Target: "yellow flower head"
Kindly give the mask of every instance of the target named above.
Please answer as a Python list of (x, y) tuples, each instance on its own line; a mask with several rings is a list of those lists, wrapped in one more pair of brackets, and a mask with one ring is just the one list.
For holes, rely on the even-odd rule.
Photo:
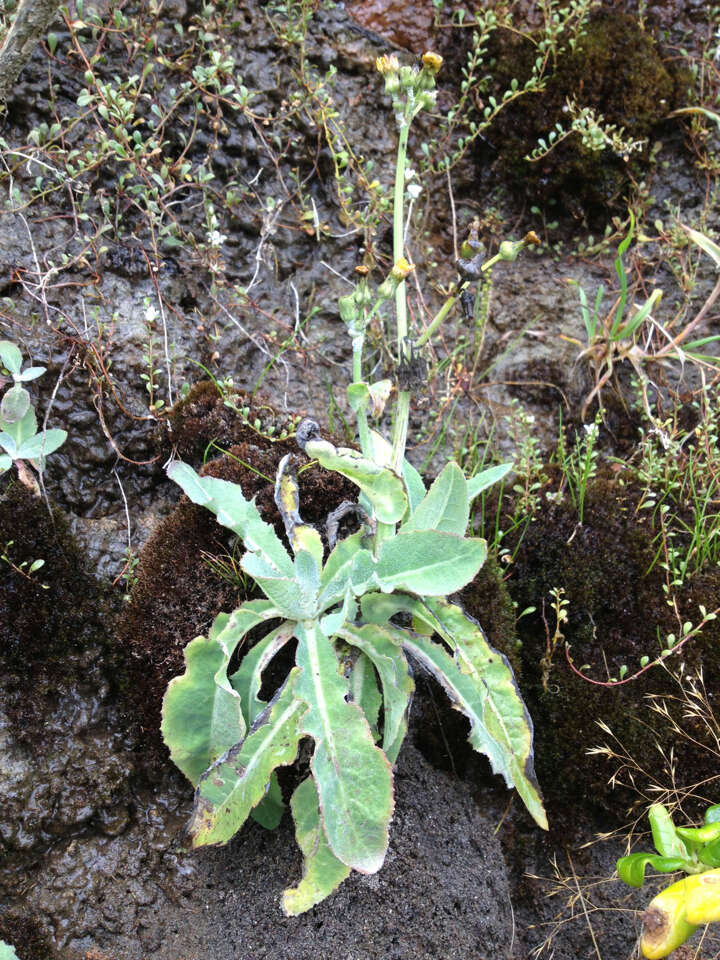
[(390, 275), (395, 282), (399, 283), (406, 279), (412, 272), (415, 268), (415, 264), (410, 264), (405, 257), (401, 257), (395, 264), (392, 269)]
[(422, 61), (424, 68), (433, 75), (437, 74), (441, 68), (443, 62), (443, 58), (434, 52), (428, 51), (423, 54)]
[(395, 54), (391, 54), (389, 55), (383, 55), (377, 58), (376, 59), (376, 69), (383, 75), (393, 74), (398, 72), (400, 68), (399, 60)]

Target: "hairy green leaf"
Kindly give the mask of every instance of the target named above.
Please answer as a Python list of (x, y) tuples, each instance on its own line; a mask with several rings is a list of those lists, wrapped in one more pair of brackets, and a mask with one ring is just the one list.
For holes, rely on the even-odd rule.
[(283, 688), (271, 703), (263, 723), (264, 713), (259, 719), (259, 724), (244, 740), (233, 747), (208, 769), (198, 783), (193, 811), (188, 829), (192, 837), (194, 846), (225, 843), (238, 831), (251, 812), (262, 800), (273, 771), (279, 766), (291, 764), (295, 760), (301, 735), (299, 721), (305, 705), (293, 696), (293, 687), (296, 671), (292, 670)]
[(409, 515), (417, 507), (424, 497), (426, 493), (425, 486), (422, 477), (416, 468), (405, 459), (402, 466), (402, 470), (409, 502), (408, 509), (403, 519)]
[(54, 452), (64, 443), (67, 438), (67, 431), (60, 429), (50, 429), (36, 434), (22, 443), (19, 448), (16, 455), (18, 459), (34, 460), (48, 455)]
[(350, 480), (358, 486), (371, 504), (377, 518), (382, 523), (391, 524), (400, 521), (407, 508), (407, 498), (403, 480), (388, 467), (383, 467), (348, 448), (337, 448), (326, 440), (309, 440), (304, 448), (308, 456), (318, 460), (323, 467), (338, 473)]
[(341, 600), (344, 596), (350, 581), (351, 571), (356, 554), (362, 550), (365, 537), (364, 531), (361, 530), (338, 542), (330, 554), (321, 573), (320, 586), (319, 609), (324, 610)]
[(307, 608), (302, 591), (294, 576), (294, 571), (292, 567), (290, 575), (280, 575), (275, 567), (262, 554), (251, 552), (246, 552), (241, 559), (241, 566), (244, 571), (249, 574), (286, 619), (297, 620), (313, 615), (313, 611)]
[(180, 486), (192, 502), (202, 505), (216, 514), (218, 522), (232, 530), (242, 538), (245, 548), (261, 557), (265, 563), (274, 568), (274, 575), (292, 579), (294, 575), (292, 560), (271, 526), (263, 521), (254, 501), (247, 501), (238, 484), (212, 477), (201, 477), (188, 465), (180, 461), (173, 461), (167, 469), (167, 476)]
[(467, 529), (469, 518), (469, 505), (467, 487), (467, 482), (461, 470), (454, 461), (450, 461), (435, 480), (427, 494), (400, 529), (401, 533), (417, 530), (435, 530), (464, 536)]
[(415, 684), (410, 675), (407, 661), (400, 645), (404, 637), (399, 630), (389, 629), (373, 624), (366, 624), (358, 628), (347, 626), (338, 634), (349, 643), (359, 648), (376, 668), (382, 684), (384, 703), (383, 749), (390, 762), (394, 764), (407, 731), (407, 716)]
[(487, 546), (484, 540), (476, 538), (464, 538), (455, 534), (431, 530), (415, 530), (399, 534), (381, 543), (375, 573), (381, 589), (387, 592), (399, 589), (426, 596), (444, 596), (460, 589), (472, 580), (482, 566), (487, 556)]
[(467, 480), (468, 500), (470, 502), (482, 492), (491, 486), (500, 481), (513, 469), (513, 463), (504, 463), (483, 470)]
[(534, 773), (532, 745), (532, 724), (506, 658), (489, 646), (478, 626), (466, 619), (461, 610), (446, 602), (428, 601), (427, 606), (447, 608), (432, 611), (437, 631), (456, 649), (456, 660), (437, 644), (419, 635), (409, 636), (402, 642), (407, 652), (418, 659), (441, 683), (456, 708), (467, 715), (471, 723), (470, 741), (474, 748), (489, 757), (494, 772), (503, 774), (508, 786), (515, 786), (530, 813), (539, 825), (547, 830), (547, 820)]
[(0, 474), (10, 469), (12, 465), (13, 461), (11, 457), (5, 454), (0, 454)]
[(184, 652), (186, 667), (184, 674), (171, 680), (163, 700), (161, 732), (174, 763), (195, 786), (209, 766), (245, 735), (246, 726), (242, 715), (240, 697), (231, 687), (226, 674), (229, 657), (226, 649), (218, 640), (199, 636), (189, 643)]
[(282, 910), (288, 916), (297, 916), (328, 897), (350, 874), (350, 869), (334, 855), (329, 845), (322, 826), (317, 789), (312, 778), (308, 777), (298, 785), (291, 799), (291, 808), (295, 824), (296, 840), (304, 856), (303, 877), (297, 886), (284, 891), (282, 899)]
[(275, 830), (279, 825), (286, 810), (276, 772), (273, 771), (264, 796), (260, 802), (251, 810), (250, 817), (268, 830)]
[(22, 364), (22, 354), (18, 347), (10, 341), (2, 340), (0, 343), (0, 360), (4, 366), (11, 374), (16, 375), (20, 373)]
[(489, 644), (480, 626), (457, 605), (446, 600), (428, 599), (417, 608), (424, 606), (434, 616), (436, 632), (455, 650), (455, 658), (461, 671), (472, 679), (484, 701), (482, 719), (486, 730), (500, 748), (501, 758), (496, 772), (502, 773), (509, 787), (514, 785), (536, 822), (547, 829), (547, 821), (535, 775), (533, 763), (533, 728), (531, 719), (517, 686), (512, 669), (506, 657)]
[(31, 403), (30, 393), (18, 384), (15, 384), (5, 393), (0, 404), (0, 416), (2, 420), (8, 423), (12, 423), (21, 420), (30, 407)]
[(259, 698), (263, 672), (272, 659), (292, 637), (294, 632), (294, 622), (285, 622), (260, 640), (246, 653), (237, 671), (229, 677), (232, 688), (240, 695), (242, 712), (246, 724), (249, 729), (268, 704)]
[(378, 685), (376, 672), (371, 659), (360, 651), (350, 671), (349, 680), (349, 696), (351, 701), (360, 707), (368, 722), (373, 738), (377, 742), (379, 738), (378, 723), (381, 708), (383, 704), (383, 698)]
[(393, 809), (392, 775), (390, 766), (382, 751), (374, 743), (368, 723), (358, 706), (346, 701), (348, 690), (347, 681), (340, 674), (337, 656), (329, 640), (314, 623), (297, 625), (296, 634), (299, 641), (296, 659), (300, 671), (295, 682), (295, 695), (309, 707), (302, 718), (302, 731), (316, 741), (311, 767), (318, 790), (326, 836), (334, 854), (346, 865), (364, 873), (374, 873), (382, 866), (387, 848), (389, 823)]
[(4, 449), (13, 457), (17, 458), (16, 452), (24, 443), (32, 438), (37, 433), (37, 422), (34, 408), (31, 406), (26, 412), (20, 420), (11, 422), (0, 420), (0, 428), (6, 434), (10, 436), (15, 445), (15, 451), (10, 450), (3, 444)]

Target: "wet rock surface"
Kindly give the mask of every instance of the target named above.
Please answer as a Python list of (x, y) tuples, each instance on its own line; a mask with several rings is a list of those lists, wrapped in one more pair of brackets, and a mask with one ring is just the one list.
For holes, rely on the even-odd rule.
[[(436, 691), (416, 713), (420, 730), (401, 756), (390, 850), (384, 869), (375, 877), (352, 876), (334, 897), (302, 918), (287, 921), (279, 911), (279, 893), (301, 873), (289, 818), (273, 835), (252, 824), (227, 848), (190, 854), (182, 831), (192, 802), (188, 787), (165, 766), (145, 762), (151, 734), (128, 685), (125, 639), (115, 640), (115, 605), (97, 601), (90, 630), (86, 607), (100, 597), (71, 551), (62, 602), (43, 614), (46, 632), (35, 631), (29, 681), (18, 668), (17, 629), (46, 603), (41, 592), (0, 570), (4, 608), (0, 734), (0, 936), (17, 944), (21, 960), (201, 960), (339, 957), (343, 959), (527, 958), (553, 928), (559, 900), (546, 897), (557, 885), (525, 876), (550, 877), (552, 856), (560, 855), (561, 891), (569, 901), (592, 877), (608, 877), (623, 849), (617, 841), (577, 852), (605, 822), (582, 822), (582, 795), (546, 839), (526, 823), (480, 762), (447, 761), (466, 737)], [(168, 404), (203, 374), (192, 361), (252, 392), (258, 384), (279, 411), (312, 414), (326, 428), (341, 430), (351, 353), (335, 307), (364, 251), (364, 237), (347, 228), (332, 180), (333, 164), (316, 126), (295, 115), (280, 132), (291, 145), (277, 168), (263, 149), (262, 127), (231, 114), (216, 147), (206, 129), (193, 147), (221, 182), (253, 182), (253, 200), (235, 206), (223, 225), (226, 286), (215, 290), (206, 265), (167, 251), (156, 259), (146, 236), (108, 237), (107, 250), (58, 279), (50, 265), (81, 248), (79, 233), (51, 202), (39, 202), (26, 222), (11, 208), (0, 215), (1, 333), (17, 342), (34, 361), (48, 366), (37, 404), (70, 438), (49, 464), (45, 480), (51, 497), (64, 511), (91, 569), (113, 581), (124, 569), (128, 535), (136, 553), (179, 500), (161, 470), (174, 442), (199, 465), (209, 442), (194, 446), (192, 422), (173, 434), (167, 420), (150, 409), (147, 391), (148, 305), (166, 305), (163, 323), (156, 322), (160, 391)], [(508, 455), (517, 445), (510, 421), (517, 401), (535, 418), (532, 430), (544, 454), (556, 445), (558, 397), (576, 408), (593, 384), (578, 357), (584, 335), (575, 292), (560, 282), (570, 276), (593, 296), (600, 282), (614, 284), (611, 259), (592, 262), (548, 226), (544, 255), (496, 272), (478, 368), (438, 379), (413, 413), (411, 459), (432, 471), (462, 445), (466, 422)], [(305, 52), (319, 70), (337, 69), (334, 97), (355, 147), (374, 159), (379, 178), (389, 179), (395, 141), (389, 106), (373, 79), (374, 56), (390, 47), (337, 8), (312, 17)], [(460, 233), (479, 210), (492, 209), (509, 224), (539, 226), (511, 195), (498, 200), (484, 164), (459, 167), (451, 196), (444, 177), (435, 184), (426, 210), (428, 230), (412, 253), (420, 269), (435, 260), (439, 282), (453, 283), (452, 217)], [(243, 71), (257, 93), (255, 112), (279, 110), (297, 86), (297, 61), (257, 4), (246, 4), (234, 25)], [(637, 924), (631, 911), (643, 902), (615, 884), (601, 885), (590, 925), (575, 898), (573, 922), (559, 928), (552, 946), (556, 960), (592, 956), (592, 928), (605, 958), (629, 957)], [(702, 209), (708, 184), (697, 175), (677, 127), (660, 131), (669, 153), (647, 172), (648, 223), (679, 209), (689, 220)], [(47, 56), (39, 49), (16, 89), (2, 134), (13, 146), (24, 144), (30, 127), (54, 119), (47, 106)], [(648, 16), (675, 42), (697, 43), (704, 3), (647, 4)], [(225, 585), (203, 582), (186, 617), (203, 627), (207, 600), (231, 607), (237, 598)], [(79, 88), (74, 66), (51, 66), (60, 112), (73, 109)], [(317, 168), (305, 198), (312, 219), (301, 221), (284, 189), (293, 168), (301, 179)], [(243, 443), (232, 417), (213, 395), (213, 437), (220, 443)], [(574, 749), (545, 759), (561, 782), (564, 762), (580, 783), (585, 756)], [(433, 11), (427, 4), (409, 36), (390, 32), (391, 41), (419, 51)], [(161, 30), (188, 23), (193, 11), (183, 1), (165, 7)], [(174, 598), (172, 565), (150, 617), (165, 617)], [(427, 423), (431, 403), (445, 410), (456, 402), (459, 426)], [(698, 272), (698, 303), (715, 280), (709, 260)], [(61, 641), (70, 645), (41, 667), (38, 650)], [(20, 164), (16, 183), (29, 192), (36, 170)], [(673, 291), (676, 278), (666, 266), (652, 264), (659, 281)], [(24, 547), (30, 559), (51, 554), (28, 535)], [(170, 641), (176, 662), (187, 636), (176, 630)], [(467, 330), (449, 334), (444, 348), (452, 355)], [(381, 229), (376, 253), (388, 256), (388, 236)], [(243, 286), (251, 303), (238, 297), (232, 286)], [(430, 303), (441, 302), (429, 287), (423, 289)], [(371, 5), (367, 25), (379, 27)]]

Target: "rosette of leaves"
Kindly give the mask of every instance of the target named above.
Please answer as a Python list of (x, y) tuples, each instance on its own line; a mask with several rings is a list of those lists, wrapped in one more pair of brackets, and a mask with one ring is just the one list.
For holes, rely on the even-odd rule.
[(651, 902), (643, 915), (644, 927), (640, 945), (643, 955), (650, 960), (658, 960), (667, 956), (690, 937), (699, 925), (720, 920), (720, 805), (713, 805), (706, 810), (702, 827), (676, 827), (668, 810), (661, 803), (650, 806), (649, 819), (656, 853), (639, 852), (620, 858), (617, 863), (618, 875), (628, 886), (641, 887), (645, 878), (645, 868), (649, 865), (661, 873), (685, 872), (686, 876), (663, 889)]
[(45, 457), (59, 448), (66, 441), (67, 433), (61, 429), (38, 430), (37, 419), (30, 395), (23, 385), (45, 374), (46, 368), (33, 366), (22, 369), (22, 353), (12, 341), (0, 341), (0, 360), (12, 379), (12, 385), (5, 393), (0, 404), (0, 450), (0, 475), (8, 470), (14, 462), (28, 461), (41, 473), (44, 467)]
[[(321, 439), (316, 425), (305, 421), (298, 430), (298, 441), (310, 458), (350, 479), (360, 490), (359, 502), (342, 508), (362, 516), (360, 529), (336, 543), (337, 513), (331, 519), (327, 557), (319, 531), (301, 519), (294, 455), (285, 456), (277, 474), (275, 498), (283, 518), (292, 554), (236, 484), (198, 474), (187, 464), (175, 460), (166, 471), (194, 503), (203, 505), (242, 540), (245, 551), (240, 565), (266, 595), (216, 618), (207, 637), (196, 637), (185, 650), (186, 673), (171, 681), (164, 699), (162, 732), (174, 762), (197, 788), (189, 828), (194, 846), (226, 843), (251, 815), (270, 828), (278, 823), (284, 808), (274, 771), (295, 761), (301, 740), (308, 738), (314, 744), (309, 776), (295, 789), (290, 802), (305, 872), (298, 885), (285, 891), (281, 904), (286, 915), (297, 915), (327, 897), (351, 872), (374, 873), (384, 864), (393, 809), (393, 767), (407, 731), (408, 712), (414, 688), (411, 663), (430, 671), (470, 722), (470, 742), (518, 792), (538, 825), (548, 827), (533, 769), (532, 726), (507, 660), (489, 645), (479, 625), (446, 598), (474, 578), (486, 558), (486, 542), (466, 535), (471, 499), (510, 468), (506, 464), (467, 480), (456, 463), (449, 463), (427, 491), (419, 474), (406, 461), (403, 477), (381, 463)], [(290, 639), (297, 640), (294, 668), (269, 702), (260, 699), (263, 670)], [(229, 668), (250, 629), (267, 623), (267, 634), (246, 651), (235, 670)]]

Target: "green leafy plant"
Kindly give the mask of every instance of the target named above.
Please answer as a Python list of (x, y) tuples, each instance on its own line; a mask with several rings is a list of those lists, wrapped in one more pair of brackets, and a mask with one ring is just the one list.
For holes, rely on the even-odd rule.
[(641, 944), (643, 955), (650, 960), (666, 957), (692, 935), (698, 925), (720, 920), (720, 804), (707, 807), (702, 827), (676, 827), (668, 810), (661, 803), (650, 806), (649, 819), (656, 853), (636, 853), (620, 858), (617, 864), (618, 874), (623, 881), (633, 887), (641, 887), (645, 878), (645, 869), (648, 864), (661, 873), (684, 872), (687, 876), (662, 890), (651, 902), (644, 916), (644, 926)]
[(0, 939), (0, 960), (19, 960), (17, 954), (12, 946), (4, 941)]
[(44, 367), (22, 367), (22, 353), (16, 345), (9, 341), (0, 341), (0, 361), (12, 379), (12, 386), (4, 393), (0, 406), (0, 450), (0, 475), (10, 469), (14, 463), (23, 482), (37, 492), (37, 482), (26, 466), (26, 461), (32, 465), (40, 475), (43, 471), (46, 457), (58, 449), (67, 439), (67, 432), (60, 429), (38, 430), (37, 419), (30, 395), (23, 384), (36, 379), (46, 371)]
[[(336, 446), (322, 437), (317, 423), (306, 419), (297, 428), (296, 441), (308, 458), (352, 481), (359, 489), (358, 503), (345, 502), (329, 515), (326, 530), (328, 556), (319, 531), (302, 520), (296, 456), (287, 453), (278, 469), (274, 493), (293, 555), (236, 484), (195, 472), (188, 464), (173, 460), (166, 471), (194, 503), (203, 505), (242, 540), (241, 570), (264, 592), (264, 599), (247, 601), (231, 614), (218, 614), (207, 637), (196, 637), (185, 650), (186, 673), (170, 682), (164, 701), (162, 731), (173, 760), (197, 789), (189, 829), (194, 846), (227, 842), (251, 815), (266, 826), (277, 825), (284, 809), (275, 770), (295, 761), (302, 740), (314, 743), (310, 770), (289, 801), (305, 863), (302, 881), (284, 892), (282, 905), (286, 915), (300, 914), (328, 896), (351, 872), (374, 873), (384, 864), (393, 809), (393, 767), (405, 737), (413, 689), (412, 662), (439, 680), (454, 704), (470, 721), (470, 741), (519, 794), (538, 825), (548, 827), (533, 769), (532, 726), (507, 659), (489, 645), (479, 625), (447, 598), (473, 579), (488, 554), (485, 540), (466, 536), (471, 501), (511, 467), (497, 466), (467, 479), (454, 461), (447, 464), (429, 489), (404, 456), (412, 387), (425, 376), (420, 350), (472, 281), (500, 259), (513, 261), (527, 241), (505, 242), (497, 256), (482, 264), (481, 254), (458, 261), (459, 284), (428, 327), (414, 343), (409, 337), (404, 282), (413, 269), (403, 255), (403, 210), (408, 129), (414, 116), (434, 103), (434, 79), (442, 59), (426, 53), (422, 68), (401, 66), (394, 55), (377, 60), (392, 98), (400, 132), (394, 198), (394, 267), (374, 293), (363, 275), (351, 295), (340, 299), (340, 314), (352, 339), (354, 380), (348, 387), (349, 403), (357, 415), (360, 451)], [(370, 383), (363, 379), (363, 344), (368, 321), (394, 301), (397, 327), (397, 396), (392, 441), (370, 427), (368, 418), (382, 413), (392, 385), (389, 381)], [(260, 698), (263, 672), (274, 656), (293, 639), (297, 642), (294, 666), (269, 703)], [(269, 628), (231, 671), (236, 653), (253, 627)], [(360, 528), (338, 541), (339, 522), (352, 513)]]
[[(626, 360), (631, 364), (640, 384), (644, 409), (649, 419), (655, 422), (651, 409), (647, 389), (651, 381), (646, 368), (673, 361), (683, 364), (690, 362), (699, 369), (706, 368), (717, 370), (718, 357), (707, 353), (705, 348), (720, 341), (720, 335), (711, 335), (692, 340), (687, 338), (702, 324), (720, 293), (719, 279), (703, 305), (693, 318), (682, 323), (679, 331), (672, 330), (672, 324), (662, 325), (653, 315), (662, 295), (661, 289), (654, 289), (640, 306), (632, 307), (631, 298), (632, 291), (624, 261), (635, 231), (635, 215), (630, 210), (628, 232), (619, 245), (614, 265), (620, 289), (610, 310), (605, 314), (601, 311), (605, 290), (601, 283), (591, 309), (583, 287), (577, 286), (588, 345), (579, 356), (590, 364), (594, 378), (594, 385), (584, 402), (581, 415), (584, 419), (589, 406), (596, 397), (601, 404), (603, 389), (614, 375), (618, 364)], [(688, 238), (720, 266), (720, 247), (706, 235), (682, 225)]]

